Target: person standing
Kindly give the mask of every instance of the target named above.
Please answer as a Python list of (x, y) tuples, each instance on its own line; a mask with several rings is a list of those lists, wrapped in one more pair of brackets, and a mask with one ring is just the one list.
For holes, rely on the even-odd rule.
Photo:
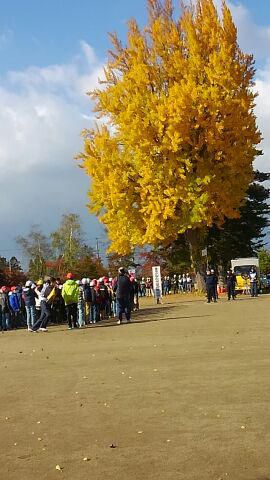
[(172, 283), (173, 293), (176, 294), (178, 293), (178, 281), (177, 276), (175, 273), (172, 280)]
[(226, 281), (228, 297), (228, 301), (233, 300), (235, 300), (235, 292), (236, 280), (236, 276), (232, 271), (231, 269), (227, 271)]
[(78, 309), (78, 322), (79, 328), (83, 328), (85, 325), (85, 306), (84, 293), (84, 289), (81, 281), (79, 280), (76, 282), (79, 288), (78, 299), (78, 305), (77, 303)]
[(119, 267), (119, 274), (116, 282), (114, 288), (116, 295), (118, 310), (118, 316), (119, 318), (117, 322), (118, 325), (122, 324), (123, 314), (125, 314), (127, 322), (131, 322), (131, 308), (130, 299), (132, 290), (132, 286), (129, 278), (128, 273), (123, 267)]
[(186, 274), (187, 288), (187, 292), (192, 293), (192, 279), (189, 273)]
[(210, 270), (211, 274), (212, 275), (213, 275), (215, 283), (215, 295), (217, 301), (218, 298), (218, 275), (216, 274), (214, 269), (212, 269)]
[(86, 278), (83, 278), (82, 281), (83, 295), (85, 307), (85, 324), (90, 323), (90, 314), (91, 300), (91, 296), (90, 279)]
[(90, 304), (90, 324), (96, 324), (100, 317), (99, 310), (98, 300), (97, 299), (98, 295), (98, 291), (97, 280), (93, 279), (90, 284), (90, 291), (91, 295)]
[(187, 291), (187, 279), (185, 273), (184, 275), (183, 273), (182, 278), (183, 292), (186, 293)]
[(207, 293), (207, 303), (211, 303), (212, 299), (216, 304), (216, 295), (215, 288), (216, 282), (215, 275), (211, 274), (211, 270), (207, 270), (205, 280), (206, 289)]
[(23, 325), (23, 322), (21, 316), (21, 311), (19, 299), (16, 291), (17, 287), (16, 286), (12, 286), (10, 291), (9, 294), (9, 303), (12, 319), (12, 327), (14, 328), (18, 328), (18, 327)]
[(252, 267), (250, 272), (249, 275), (251, 290), (251, 297), (257, 297), (258, 295), (258, 279), (257, 272), (255, 268), (256, 267)]
[(35, 323), (36, 319), (35, 302), (36, 293), (35, 292), (35, 286), (32, 281), (28, 280), (25, 284), (25, 286), (23, 289), (22, 296), (25, 306), (27, 319), (27, 323), (28, 331), (33, 331), (32, 328)]
[(1, 317), (0, 319), (1, 321), (1, 327), (2, 331), (11, 330), (11, 309), (10, 309), (8, 293), (9, 290), (7, 286), (3, 286), (1, 289), (0, 294)]
[(66, 313), (68, 324), (68, 329), (77, 328), (77, 310), (79, 291), (79, 287), (74, 279), (73, 273), (69, 272), (66, 276), (67, 279), (63, 286), (61, 293), (65, 303)]

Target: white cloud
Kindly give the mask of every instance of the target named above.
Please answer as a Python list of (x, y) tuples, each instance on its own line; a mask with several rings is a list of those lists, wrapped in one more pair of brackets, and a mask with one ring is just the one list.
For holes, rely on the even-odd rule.
[(256, 162), (257, 167), (261, 169), (261, 170), (270, 171), (270, 61), (267, 61), (265, 67), (257, 71), (256, 89), (258, 93), (256, 112), (258, 120), (258, 124), (263, 136), (262, 148), (264, 152), (264, 156), (258, 159)]
[(81, 41), (80, 55), (65, 65), (54, 65), (43, 68), (31, 67), (23, 71), (10, 72), (0, 82), (0, 189), (1, 193), (0, 212), (0, 223), (2, 242), (8, 242), (22, 232), (27, 232), (31, 224), (40, 223), (47, 232), (56, 227), (61, 214), (72, 210), (82, 214), (88, 225), (86, 229), (88, 237), (92, 228), (101, 231), (95, 218), (89, 216), (86, 209), (88, 180), (82, 170), (77, 167), (73, 156), (82, 149), (81, 129), (90, 125), (93, 118), (89, 98), (85, 95), (86, 91), (96, 87), (98, 83), (98, 78), (102, 73), (102, 65), (97, 60), (90, 46)]
[(255, 24), (252, 18), (250, 11), (240, 3), (236, 4), (231, 2), (229, 4), (233, 17), (238, 29), (238, 33), (239, 43), (241, 47), (248, 53), (252, 53), (257, 61), (263, 60), (269, 55), (270, 33), (270, 26), (268, 27), (263, 26)]
[[(18, 234), (28, 232), (31, 224), (40, 223), (46, 232), (56, 227), (60, 215), (71, 210), (80, 213), (84, 218), (87, 237), (95, 237), (97, 231), (102, 231), (94, 217), (89, 216), (86, 209), (88, 180), (83, 171), (77, 168), (73, 156), (82, 149), (81, 129), (90, 125), (93, 118), (91, 111), (91, 103), (85, 93), (97, 86), (98, 77), (103, 77), (103, 66), (98, 60), (93, 49), (85, 41), (81, 41), (79, 54), (67, 64), (52, 65), (42, 68), (33, 66), (21, 71), (12, 71), (0, 79), (0, 190), (1, 194), (0, 211), (1, 247), (8, 248), (11, 241)], [(270, 37), (270, 28), (257, 26), (253, 21), (249, 11), (240, 4), (232, 1), (230, 5), (238, 28), (240, 45), (245, 51), (254, 52), (261, 66), (257, 74), (256, 88), (259, 94), (256, 110), (258, 117), (258, 122), (264, 138), (263, 145), (265, 155), (256, 162), (258, 167), (265, 170), (270, 170), (270, 60), (268, 48)], [(0, 48), (7, 39), (4, 34), (0, 35)]]

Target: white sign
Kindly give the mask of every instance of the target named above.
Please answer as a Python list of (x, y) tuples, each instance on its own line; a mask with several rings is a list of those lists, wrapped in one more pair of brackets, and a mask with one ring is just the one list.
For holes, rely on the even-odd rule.
[(207, 248), (206, 248), (202, 250), (202, 257), (207, 257)]
[(153, 268), (152, 266), (153, 280), (153, 287), (154, 295), (157, 299), (158, 298), (162, 297), (162, 290), (161, 273), (160, 266), (154, 266)]

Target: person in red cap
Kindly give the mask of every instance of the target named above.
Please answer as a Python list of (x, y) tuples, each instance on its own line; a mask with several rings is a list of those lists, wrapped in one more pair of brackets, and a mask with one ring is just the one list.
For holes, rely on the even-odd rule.
[(79, 286), (74, 279), (73, 273), (69, 272), (66, 276), (67, 279), (63, 286), (61, 293), (65, 304), (66, 312), (68, 323), (68, 329), (70, 330), (77, 327), (77, 309), (79, 293)]

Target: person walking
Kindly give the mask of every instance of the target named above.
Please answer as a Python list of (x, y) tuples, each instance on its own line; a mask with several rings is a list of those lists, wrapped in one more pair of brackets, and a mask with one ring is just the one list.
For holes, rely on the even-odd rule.
[(41, 291), (40, 297), (40, 305), (41, 311), (39, 319), (35, 323), (32, 328), (33, 331), (47, 332), (47, 326), (51, 317), (51, 310), (53, 302), (56, 296), (56, 289), (55, 282), (57, 281), (52, 277), (46, 281)]
[(116, 296), (118, 309), (118, 319), (117, 323), (118, 325), (122, 324), (123, 314), (125, 314), (128, 324), (131, 320), (131, 308), (130, 299), (132, 290), (132, 286), (129, 278), (128, 273), (123, 267), (120, 267), (118, 277), (116, 282), (114, 286), (114, 291), (116, 292)]
[(69, 272), (66, 276), (67, 279), (63, 286), (61, 293), (65, 303), (66, 313), (68, 324), (68, 329), (77, 328), (77, 310), (79, 291), (79, 287), (74, 279), (73, 273)]

